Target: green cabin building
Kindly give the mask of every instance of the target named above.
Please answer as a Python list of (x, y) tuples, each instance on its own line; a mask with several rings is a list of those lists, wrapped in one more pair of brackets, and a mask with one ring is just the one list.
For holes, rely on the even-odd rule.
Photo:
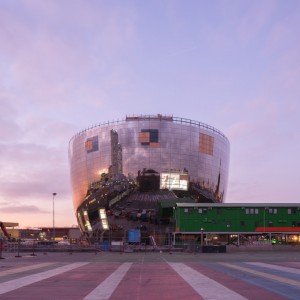
[[(248, 204), (242, 203), (228, 203), (224, 204), (210, 203), (177, 203), (173, 208), (173, 214), (172, 219), (174, 226), (174, 241), (180, 237), (189, 235), (195, 237), (200, 236), (203, 240), (203, 235), (207, 236), (208, 234), (213, 235), (257, 235), (255, 236), (269, 235), (271, 241), (271, 235), (291, 235), (296, 236), (297, 242), (299, 242), (300, 228), (300, 203), (296, 204), (268, 203), (269, 204), (255, 203)], [(183, 239), (187, 240), (187, 236)]]

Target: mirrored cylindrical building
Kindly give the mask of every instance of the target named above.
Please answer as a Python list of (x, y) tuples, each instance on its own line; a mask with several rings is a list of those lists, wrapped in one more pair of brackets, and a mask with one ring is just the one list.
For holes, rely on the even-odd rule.
[[(228, 140), (224, 134), (215, 128), (200, 122), (178, 117), (159, 115), (139, 115), (137, 116), (126, 116), (123, 120), (104, 123), (81, 131), (71, 138), (69, 146), (69, 155), (71, 179), (74, 206), (80, 226), (86, 229), (88, 220), (99, 219), (99, 207), (105, 207), (117, 201), (116, 197), (121, 194), (126, 195), (137, 189), (141, 192), (162, 191), (186, 191), (197, 202), (223, 202), (226, 195), (228, 178), (230, 145)], [(88, 199), (93, 207), (90, 211), (84, 209), (84, 204)], [(94, 216), (91, 210), (97, 211)]]

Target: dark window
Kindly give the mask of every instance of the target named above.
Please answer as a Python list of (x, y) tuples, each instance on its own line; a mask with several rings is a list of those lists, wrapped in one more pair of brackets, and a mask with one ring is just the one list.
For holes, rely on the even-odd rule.
[(149, 130), (150, 134), (150, 143), (154, 142), (155, 143), (159, 141), (159, 134), (157, 129), (151, 129)]
[(86, 152), (89, 153), (91, 152), (98, 151), (99, 147), (98, 146), (98, 136), (96, 136), (86, 139), (85, 146)]
[(91, 224), (96, 223), (98, 220), (99, 222), (99, 215), (97, 210), (91, 210), (93, 211), (88, 211), (88, 213), (89, 219)]
[(295, 214), (296, 212), (296, 208), (289, 208), (288, 210), (288, 214)]
[(156, 147), (159, 147), (159, 133), (158, 129), (142, 129), (140, 133), (139, 134), (139, 141), (143, 146), (148, 145)]

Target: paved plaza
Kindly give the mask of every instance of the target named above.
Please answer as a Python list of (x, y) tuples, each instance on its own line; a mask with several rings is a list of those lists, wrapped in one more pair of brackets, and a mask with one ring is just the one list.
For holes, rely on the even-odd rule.
[(0, 261), (0, 299), (104, 299), (220, 299), (224, 300), (253, 299), (300, 299), (300, 248), (295, 247), (290, 249), (281, 250), (257, 249), (249, 251), (241, 249), (232, 249), (225, 253), (210, 253), (142, 252), (125, 253), (121, 252), (90, 252), (86, 253), (76, 252), (54, 252), (20, 253), (20, 257), (15, 257), (17, 253), (3, 253), (3, 257)]

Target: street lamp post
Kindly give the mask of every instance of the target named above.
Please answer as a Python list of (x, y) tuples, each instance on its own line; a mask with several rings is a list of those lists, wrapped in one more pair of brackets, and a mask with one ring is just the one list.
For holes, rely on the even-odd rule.
[(203, 233), (204, 229), (202, 227), (201, 230), (201, 250), (202, 252), (203, 240)]
[(55, 242), (55, 225), (54, 210), (54, 199), (57, 194), (58, 193), (52, 193), (53, 199), (53, 238), (52, 236), (53, 242), (53, 246)]

